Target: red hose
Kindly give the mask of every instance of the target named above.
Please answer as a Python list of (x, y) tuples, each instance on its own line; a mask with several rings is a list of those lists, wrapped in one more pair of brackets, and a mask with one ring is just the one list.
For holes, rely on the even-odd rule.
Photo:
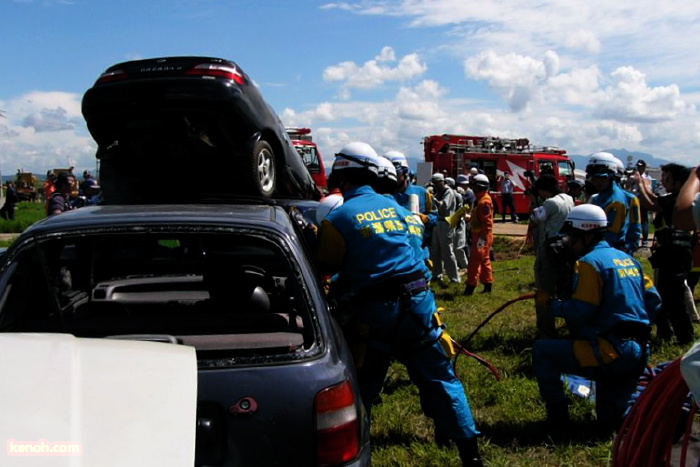
[[(689, 389), (680, 372), (680, 358), (671, 363), (649, 382), (629, 412), (614, 442), (612, 467), (669, 466), (676, 429), (683, 413), (683, 406), (687, 400)], [(695, 412), (695, 404), (689, 414), (690, 419), (686, 425), (686, 437), (683, 444), (682, 465), (684, 464), (688, 441), (688, 435)]]
[[(463, 342), (459, 343), (452, 338), (452, 342), (457, 351), (457, 357), (461, 354), (473, 358), (483, 365), (487, 367), (498, 381), (502, 380), (499, 370), (492, 364), (482, 357), (467, 350), (466, 346), (470, 339), (496, 315), (512, 304), (522, 300), (530, 299), (535, 297), (535, 293), (529, 293), (506, 302), (489, 315), (483, 322), (479, 324), (471, 334), (465, 338)], [(456, 368), (456, 358), (455, 356), (454, 365)]]
[(512, 304), (523, 300), (535, 298), (535, 293), (533, 292), (531, 293), (525, 294), (513, 299), (506, 302), (489, 315), (485, 320), (476, 327), (472, 333), (463, 340), (462, 346), (466, 346), (466, 345), (477, 332), (482, 328), (497, 314), (503, 311), (504, 309)]

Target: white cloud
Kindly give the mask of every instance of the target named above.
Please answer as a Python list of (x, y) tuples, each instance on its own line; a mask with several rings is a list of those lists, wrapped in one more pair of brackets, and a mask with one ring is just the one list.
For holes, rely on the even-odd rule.
[(550, 74), (558, 71), (558, 58), (554, 52), (548, 51), (543, 61), (537, 60), (530, 57), (512, 53), (500, 55), (492, 51), (486, 51), (466, 60), (465, 67), (467, 77), (476, 80), (485, 80), (500, 95), (504, 98), (512, 110), (518, 112), (526, 109), (534, 94), (544, 85)]
[[(422, 63), (418, 54), (409, 54), (397, 61), (394, 50), (390, 47), (383, 47), (379, 55), (361, 65), (351, 61), (346, 61), (326, 68), (323, 73), (324, 82), (341, 82), (341, 91), (344, 91), (343, 98), (350, 98), (350, 89), (373, 89), (389, 81), (401, 82), (410, 80), (421, 75), (426, 72), (427, 66)], [(391, 66), (396, 62), (395, 66)]]
[(564, 45), (569, 48), (582, 51), (583, 52), (591, 54), (597, 54), (601, 49), (601, 44), (599, 39), (593, 31), (581, 29), (574, 31), (564, 40)]
[(379, 54), (374, 59), (380, 62), (392, 62), (396, 60), (396, 57), (394, 49), (388, 46), (384, 46)]
[(19, 168), (43, 174), (50, 168), (67, 166), (73, 160), (77, 168), (94, 168), (96, 145), (87, 132), (80, 109), (81, 96), (63, 92), (32, 92), (0, 103), (0, 107), (5, 111), (5, 118), (0, 119), (0, 165), (5, 175)]
[(676, 85), (649, 87), (643, 73), (631, 67), (620, 67), (611, 74), (611, 85), (602, 93), (602, 97), (596, 113), (601, 117), (619, 120), (627, 120), (643, 122), (657, 122), (670, 120), (687, 110), (693, 110), (681, 98), (679, 89)]
[[(561, 56), (563, 47), (578, 55), (572, 59), (586, 61), (585, 66), (592, 65), (590, 61), (594, 55), (602, 68), (614, 69), (625, 63), (619, 63), (634, 57), (636, 67), (654, 73), (654, 79), (672, 79), (682, 85), (687, 83), (697, 85), (700, 81), (697, 64), (694, 73), (688, 71), (688, 66), (697, 62), (696, 44), (700, 42), (700, 3), (693, 0), (679, 0), (675, 2), (659, 2), (655, 0), (592, 0), (584, 2), (574, 2), (563, 0), (502, 0), (498, 2), (486, 2), (474, 0), (363, 0), (344, 4), (347, 11), (363, 15), (378, 15), (405, 18), (409, 27), (443, 29), (450, 42), (448, 48), (458, 55), (473, 55), (490, 49), (502, 54), (513, 51), (535, 57), (548, 49), (557, 50)], [(327, 8), (341, 8), (337, 3)], [(683, 82), (679, 81), (678, 76), (683, 76)]]

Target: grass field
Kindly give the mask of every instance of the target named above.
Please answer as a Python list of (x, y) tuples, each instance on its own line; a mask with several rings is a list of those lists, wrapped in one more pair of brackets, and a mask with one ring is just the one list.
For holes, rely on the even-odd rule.
[[(611, 462), (612, 438), (599, 439), (593, 425), (593, 405), (587, 400), (576, 397), (571, 411), (577, 434), (569, 441), (556, 443), (544, 435), (541, 430), (545, 413), (531, 368), (531, 352), (535, 330), (534, 301), (530, 299), (514, 303), (498, 314), (474, 335), (467, 345), (467, 349), (485, 358), (501, 372), (501, 381), (496, 380), (489, 370), (470, 357), (460, 356), (457, 361), (457, 373), (464, 383), (480, 432), (482, 453), (487, 466), (605, 466)], [(373, 409), (372, 439), (373, 466), (439, 466), (460, 465), (456, 449), (440, 449), (433, 443), (433, 423), (421, 414), (416, 388), (410, 382), (403, 366), (396, 364), (391, 368), (382, 397), (382, 403)], [(497, 239), (497, 260), (494, 264), (495, 278), (493, 293), (462, 296), (462, 286), (434, 286), (449, 332), (456, 341), (462, 342), (499, 306), (534, 290), (533, 267), (535, 258), (526, 250), (520, 258), (516, 256), (522, 244), (502, 237)], [(685, 349), (676, 345), (663, 345), (653, 340), (652, 364), (676, 359)], [(645, 268), (649, 268), (648, 261), (642, 260)]]
[[(35, 222), (42, 219), (46, 216), (46, 207), (44, 203), (21, 202), (17, 204), (14, 220), (10, 220), (0, 219), (0, 233), (14, 233), (18, 234), (22, 232), (28, 227)], [(4, 240), (0, 245), (1, 246), (7, 246), (8, 241)]]
[[(592, 406), (588, 400), (574, 398), (571, 414), (578, 434), (569, 441), (556, 443), (544, 436), (541, 429), (545, 413), (531, 368), (531, 350), (535, 333), (534, 302), (530, 299), (516, 302), (503, 310), (478, 331), (464, 347), (485, 358), (499, 370), (502, 379), (497, 380), (486, 367), (465, 356), (460, 356), (456, 363), (457, 372), (464, 383), (480, 432), (482, 453), (487, 466), (605, 466), (611, 462), (612, 438), (599, 438), (594, 431)], [(460, 465), (456, 449), (440, 449), (433, 443), (433, 423), (421, 414), (416, 388), (410, 383), (404, 366), (394, 364), (385, 383), (381, 404), (373, 408), (372, 441), (373, 466), (439, 467)], [(504, 303), (534, 291), (533, 267), (535, 258), (527, 248), (522, 249), (522, 240), (497, 237), (495, 247), (497, 260), (494, 264), (495, 281), (493, 293), (462, 297), (463, 286), (434, 284), (439, 305), (444, 308), (442, 315), (453, 338), (461, 343), (495, 310)], [(44, 203), (19, 203), (15, 222), (0, 219), (0, 232), (19, 233), (34, 222), (44, 217)], [(672, 360), (682, 355), (685, 349), (676, 345), (663, 345), (653, 340), (652, 364)], [(648, 273), (652, 272), (647, 260), (641, 259)], [(8, 246), (12, 240), (4, 240), (0, 246)]]

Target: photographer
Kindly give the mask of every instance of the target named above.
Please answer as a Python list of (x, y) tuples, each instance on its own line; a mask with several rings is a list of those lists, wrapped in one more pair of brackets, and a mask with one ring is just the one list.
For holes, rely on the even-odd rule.
[(655, 195), (647, 183), (640, 183), (640, 201), (643, 206), (656, 213), (653, 222), (655, 230), (651, 256), (649, 260), (656, 272), (655, 282), (663, 301), (661, 309), (656, 320), (658, 337), (669, 341), (674, 335), (680, 345), (690, 344), (695, 338), (691, 318), (686, 309), (684, 298), (687, 287), (686, 281), (692, 266), (692, 248), (693, 238), (690, 232), (676, 228), (673, 222), (673, 210), (681, 188), (690, 175), (690, 168), (672, 163), (662, 166), (661, 182), (667, 194), (663, 196)]

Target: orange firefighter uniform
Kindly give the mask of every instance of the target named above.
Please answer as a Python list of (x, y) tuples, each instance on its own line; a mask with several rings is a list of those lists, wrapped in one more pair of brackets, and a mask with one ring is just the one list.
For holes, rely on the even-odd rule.
[(482, 284), (493, 284), (493, 274), (490, 257), (491, 248), (493, 243), (493, 202), (487, 190), (476, 194), (477, 200), (470, 219), (471, 233), (470, 259), (469, 259), (467, 283), (468, 286), (476, 286), (480, 280)]

